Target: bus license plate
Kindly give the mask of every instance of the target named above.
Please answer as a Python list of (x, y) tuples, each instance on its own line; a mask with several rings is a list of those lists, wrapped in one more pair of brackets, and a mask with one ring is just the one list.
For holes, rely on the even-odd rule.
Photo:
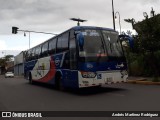
[(97, 79), (102, 79), (102, 74), (98, 73), (97, 75)]
[(108, 83), (112, 83), (113, 82), (113, 78), (112, 77), (108, 77), (107, 79), (106, 77), (106, 82)]

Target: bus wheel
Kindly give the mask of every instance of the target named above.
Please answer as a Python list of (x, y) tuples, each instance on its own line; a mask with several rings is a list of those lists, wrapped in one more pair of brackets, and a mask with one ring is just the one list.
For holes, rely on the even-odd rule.
[(32, 84), (33, 84), (32, 77), (31, 73), (29, 73), (29, 83)]
[(56, 76), (55, 87), (56, 89), (61, 90), (63, 91), (64, 89), (62, 81), (62, 75), (61, 74), (57, 74)]

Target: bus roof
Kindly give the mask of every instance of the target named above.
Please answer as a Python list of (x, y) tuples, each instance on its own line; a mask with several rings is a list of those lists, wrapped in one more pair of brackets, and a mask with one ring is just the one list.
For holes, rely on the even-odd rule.
[(70, 28), (76, 30), (87, 29), (91, 29), (104, 30), (116, 32), (114, 29), (101, 27), (89, 26), (77, 26)]
[(66, 30), (66, 31), (64, 31), (56, 36), (54, 36), (47, 40), (29, 49), (26, 51), (30, 50), (31, 50), (31, 49), (43, 44), (43, 43), (47, 42), (52, 39), (58, 36), (59, 36), (67, 31), (72, 30), (73, 28), (73, 30), (77, 30), (90, 29), (103, 30), (111, 31), (114, 32), (118, 32), (114, 30), (115, 29), (101, 27), (91, 26), (75, 26), (71, 28)]

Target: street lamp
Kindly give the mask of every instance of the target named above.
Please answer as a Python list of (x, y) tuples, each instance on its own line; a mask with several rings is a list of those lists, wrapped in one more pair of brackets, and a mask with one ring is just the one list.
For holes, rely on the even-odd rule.
[(145, 12), (143, 12), (143, 16), (147, 19), (148, 18), (148, 14)]
[(115, 20), (114, 15), (115, 17), (114, 12), (114, 5), (113, 0), (112, 1), (112, 11), (113, 23), (113, 27), (115, 31)]
[(155, 16), (155, 11), (153, 10), (153, 6), (151, 9), (150, 16), (153, 17)]
[(120, 17), (120, 13), (117, 11), (115, 14), (115, 19), (117, 19), (117, 15), (116, 17), (117, 13), (119, 16), (119, 21), (120, 33), (121, 35), (121, 24)]
[(5, 50), (1, 52), (3, 53), (1, 54), (4, 54), (4, 58), (6, 55), (6, 51)]

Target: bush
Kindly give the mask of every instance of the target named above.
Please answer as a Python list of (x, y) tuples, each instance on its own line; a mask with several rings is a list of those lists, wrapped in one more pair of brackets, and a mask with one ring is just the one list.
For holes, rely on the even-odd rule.
[(143, 66), (139, 64), (139, 61), (138, 60), (134, 60), (136, 61), (132, 62), (130, 66), (131, 66), (130, 69), (131, 67), (130, 74), (134, 76), (138, 76), (143, 75)]
[[(154, 53), (154, 57), (150, 55), (152, 54), (147, 52), (143, 55), (144, 54), (140, 54), (132, 53), (130, 52), (127, 57), (128, 64), (128, 68), (130, 72), (130, 75), (137, 76), (144, 75), (142, 76), (153, 77), (155, 76), (158, 77), (155, 71), (156, 71), (157, 68), (159, 74), (160, 76), (160, 61), (159, 63), (160, 59), (160, 51), (159, 51)], [(153, 65), (156, 66), (154, 70), (153, 68)], [(156, 81), (156, 80), (157, 79), (153, 80)]]
[(159, 77), (155, 77), (151, 80), (154, 82), (160, 82), (160, 78)]

